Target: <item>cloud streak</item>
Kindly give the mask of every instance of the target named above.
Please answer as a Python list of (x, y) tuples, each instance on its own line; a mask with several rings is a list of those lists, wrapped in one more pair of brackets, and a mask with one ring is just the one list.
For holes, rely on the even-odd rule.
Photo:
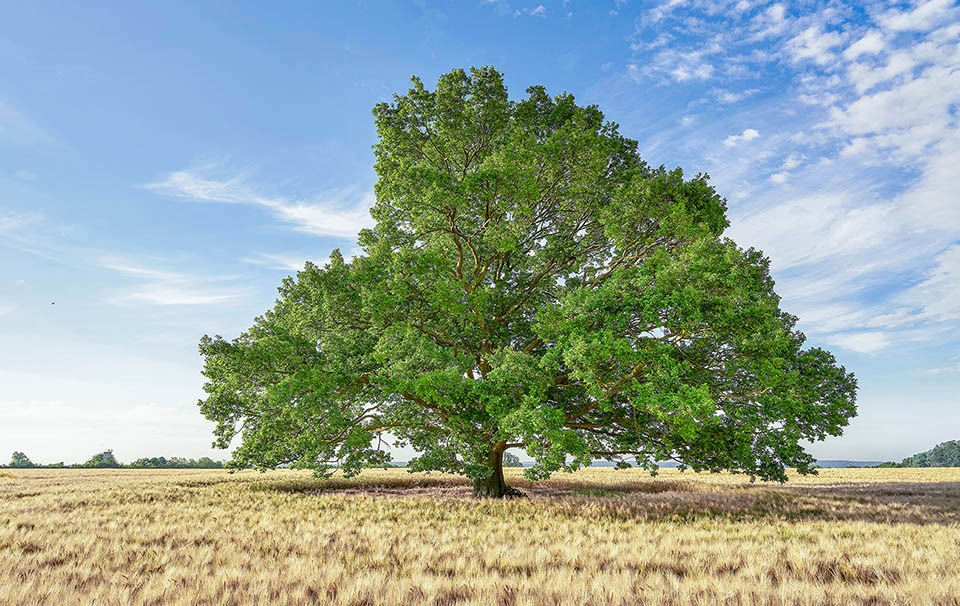
[(195, 275), (146, 267), (127, 260), (116, 258), (108, 258), (100, 260), (101, 267), (124, 275), (137, 281), (138, 285), (119, 294), (107, 297), (108, 302), (119, 305), (143, 304), (162, 306), (183, 306), (216, 305), (234, 302), (248, 297), (251, 293), (247, 288), (214, 286), (214, 283), (231, 279), (227, 278), (213, 279)]
[(147, 189), (162, 195), (202, 202), (249, 205), (264, 208), (281, 221), (293, 225), (297, 230), (314, 235), (353, 240), (360, 229), (373, 226), (373, 221), (368, 211), (375, 201), (372, 192), (357, 195), (357, 191), (351, 188), (334, 191), (324, 199), (312, 201), (294, 200), (283, 197), (262, 195), (247, 184), (243, 178), (217, 179), (204, 176), (201, 171), (183, 170), (169, 173), (163, 180), (146, 185)]

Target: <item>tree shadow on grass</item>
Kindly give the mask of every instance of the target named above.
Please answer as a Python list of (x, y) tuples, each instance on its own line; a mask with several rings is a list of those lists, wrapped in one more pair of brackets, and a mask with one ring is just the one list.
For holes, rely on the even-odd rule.
[(258, 483), (255, 489), (291, 493), (304, 493), (314, 495), (331, 493), (356, 495), (367, 494), (374, 496), (455, 496), (460, 488), (470, 489), (471, 485), (466, 478), (421, 474), (411, 475), (407, 476), (385, 477), (368, 477), (363, 475), (352, 478), (335, 477), (327, 478), (267, 479)]
[[(706, 520), (791, 522), (810, 521), (857, 521), (891, 524), (947, 525), (960, 523), (960, 482), (848, 482), (782, 485), (738, 483), (715, 483), (690, 479), (646, 479), (607, 482), (559, 476), (540, 483), (510, 476), (508, 483), (524, 492), (528, 498), (515, 500), (515, 508), (533, 501), (562, 515), (691, 523)], [(333, 478), (267, 479), (256, 482), (254, 489), (311, 495), (340, 495), (348, 497), (434, 499), (454, 499), (479, 505), (485, 501), (473, 499), (471, 483), (465, 478), (443, 475), (418, 474), (389, 476), (363, 474), (355, 478)]]
[(855, 485), (841, 483), (825, 485), (701, 484), (694, 483), (677, 486), (678, 490), (621, 492), (586, 489), (565, 498), (556, 499), (562, 508), (577, 504), (590, 503), (615, 518), (690, 523), (709, 519), (735, 521), (765, 520), (772, 522), (856, 521), (883, 524), (950, 525), (960, 523), (960, 482), (901, 483), (859, 483)]

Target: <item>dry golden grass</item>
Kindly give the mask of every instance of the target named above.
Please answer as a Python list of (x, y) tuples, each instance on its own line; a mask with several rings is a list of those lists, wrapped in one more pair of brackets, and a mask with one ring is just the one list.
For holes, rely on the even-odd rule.
[(960, 604), (960, 470), (824, 470), (819, 477), (794, 479), (786, 485), (748, 483), (743, 477), (666, 472), (653, 479), (641, 472), (590, 469), (533, 486), (513, 474), (508, 481), (528, 492), (529, 498), (500, 501), (474, 501), (464, 480), (443, 475), (411, 475), (401, 470), (369, 471), (352, 480), (319, 481), (299, 472), (144, 471), (18, 470), (0, 481), (0, 605), (157, 605), (340, 604), (347, 605), (470, 604), (529, 605), (580, 604), (765, 604)]

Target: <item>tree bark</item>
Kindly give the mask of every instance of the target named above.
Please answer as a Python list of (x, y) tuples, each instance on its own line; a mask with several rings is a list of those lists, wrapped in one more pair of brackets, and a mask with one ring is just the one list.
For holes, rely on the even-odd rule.
[(506, 485), (503, 473), (503, 454), (506, 449), (504, 442), (493, 446), (488, 454), (488, 464), (491, 470), (487, 477), (473, 480), (473, 496), (480, 498), (502, 498), (506, 496), (524, 496), (522, 492)]

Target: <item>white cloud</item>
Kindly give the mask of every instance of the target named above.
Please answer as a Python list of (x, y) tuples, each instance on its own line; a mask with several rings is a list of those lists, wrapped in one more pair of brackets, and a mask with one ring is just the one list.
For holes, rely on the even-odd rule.
[[(711, 175), (715, 187), (730, 199), (730, 235), (742, 246), (755, 246), (769, 254), (783, 308), (800, 316), (800, 328), (816, 343), (868, 354), (904, 355), (954, 351), (960, 342), (960, 131), (960, 4), (953, 0), (857, 3), (853, 1), (761, 4), (691, 0), (681, 12), (657, 1), (654, 16), (641, 19), (633, 39), (630, 75), (642, 85), (674, 86), (669, 95), (682, 101), (685, 89), (697, 91), (686, 108), (662, 118), (673, 128), (640, 143), (650, 158), (656, 152)], [(763, 89), (763, 100), (740, 110), (740, 92)], [(927, 374), (960, 373), (955, 362), (937, 368)], [(692, 66), (709, 65), (712, 70), (695, 79)], [(649, 48), (649, 40), (671, 40), (663, 48)], [(688, 128), (694, 112), (700, 120), (695, 131)], [(703, 136), (707, 132), (731, 134), (718, 137)], [(756, 135), (747, 138), (746, 123)]]
[(634, 40), (630, 45), (630, 49), (634, 51), (651, 51), (669, 44), (675, 38), (671, 35), (665, 32), (657, 35), (657, 37), (650, 41)]
[(298, 230), (315, 235), (355, 240), (359, 230), (374, 225), (369, 213), (374, 200), (372, 192), (357, 196), (354, 189), (345, 189), (332, 192), (326, 200), (312, 201), (291, 200), (281, 197), (269, 197), (259, 194), (246, 184), (243, 178), (239, 177), (223, 180), (207, 178), (190, 171), (176, 171), (168, 174), (164, 180), (145, 186), (149, 189), (164, 194), (198, 201), (253, 205), (266, 208), (281, 220), (295, 225)]
[(546, 18), (547, 16), (547, 9), (541, 4), (533, 8), (525, 8), (515, 11), (514, 16), (520, 16), (525, 15)]
[(786, 15), (786, 9), (782, 3), (774, 3), (754, 18), (751, 24), (752, 33), (749, 38), (752, 41), (762, 40), (780, 34), (787, 28), (789, 21)]
[(874, 153), (890, 148), (902, 156), (916, 157), (929, 154), (930, 146), (956, 133), (957, 119), (954, 108), (960, 101), (960, 49), (955, 55), (946, 59), (945, 63), (928, 67), (919, 76), (887, 89), (861, 96), (845, 107), (832, 109), (829, 125), (844, 134), (853, 136), (845, 151), (847, 155)]
[(265, 266), (274, 269), (278, 269), (288, 271), (302, 271), (307, 259), (301, 256), (293, 255), (285, 255), (266, 253), (261, 253), (254, 257), (244, 258), (243, 261), (251, 264)]
[(701, 64), (697, 65), (679, 65), (668, 72), (672, 78), (678, 82), (685, 82), (693, 79), (700, 80), (704, 80), (708, 79), (712, 76), (714, 69), (712, 65), (706, 64)]
[(793, 152), (785, 159), (781, 166), (781, 170), (788, 171), (797, 168), (802, 162), (805, 158), (804, 154), (797, 152)]
[[(306, 261), (311, 261), (319, 266), (328, 263), (329, 253), (319, 256), (313, 255), (260, 253), (254, 256), (242, 259), (246, 263), (292, 272), (303, 270)], [(341, 250), (344, 259), (348, 262), (364, 254), (358, 244), (346, 250)]]
[[(724, 50), (719, 37), (716, 36), (704, 43), (689, 49), (672, 46), (668, 46), (657, 51), (651, 56), (643, 60), (642, 67), (636, 63), (628, 64), (628, 73), (636, 82), (643, 82), (646, 78), (655, 77), (663, 83), (675, 82), (680, 83), (689, 83), (708, 80), (714, 77), (716, 72), (712, 59), (723, 54)], [(645, 48), (643, 43), (634, 42), (635, 49)]]
[(881, 25), (885, 28), (894, 31), (927, 31), (939, 24), (950, 21), (956, 22), (960, 17), (960, 10), (954, 0), (933, 0), (920, 4), (912, 10), (900, 11), (893, 9), (881, 16), (879, 20)]
[(882, 35), (876, 31), (871, 31), (856, 42), (851, 45), (843, 52), (843, 56), (849, 60), (853, 60), (865, 54), (871, 55), (876, 54), (885, 49), (886, 45)]
[(824, 304), (798, 305), (790, 309), (801, 312), (799, 316), (801, 325), (808, 328), (813, 334), (829, 334), (847, 331), (854, 327), (860, 327), (865, 319), (869, 317), (870, 311), (852, 306), (847, 303), (834, 301)]
[(930, 375), (932, 376), (948, 374), (960, 374), (960, 360), (943, 366), (929, 369), (922, 371), (921, 374)]
[(664, 0), (653, 8), (646, 12), (643, 19), (652, 23), (657, 23), (662, 21), (677, 9), (687, 4), (687, 0)]
[[(902, 324), (907, 318), (914, 323), (921, 321), (928, 321), (940, 323), (960, 321), (960, 245), (954, 245), (936, 257), (936, 265), (929, 273), (926, 279), (896, 296), (895, 300), (905, 306), (909, 315), (891, 319), (887, 324)], [(882, 318), (874, 324), (883, 325)]]
[(691, 80), (704, 80), (708, 79), (712, 76), (714, 69), (712, 65), (706, 64), (691, 65), (685, 64), (677, 66), (669, 71), (669, 75), (678, 82), (685, 82)]
[(826, 259), (858, 254), (888, 239), (899, 231), (899, 226), (889, 219), (893, 206), (888, 204), (880, 204), (855, 207), (847, 197), (833, 193), (790, 199), (774, 206), (767, 206), (732, 217), (730, 232), (734, 239), (745, 244), (758, 246), (770, 255), (775, 270), (783, 270), (820, 262)]
[(756, 130), (752, 128), (748, 128), (738, 135), (731, 135), (726, 138), (723, 143), (725, 146), (730, 147), (737, 145), (742, 142), (749, 142), (759, 137), (760, 133)]
[(819, 65), (824, 65), (833, 60), (835, 55), (830, 50), (843, 43), (840, 35), (832, 31), (822, 31), (819, 26), (810, 26), (789, 41), (786, 46), (787, 50), (796, 62), (810, 60)]
[(869, 354), (878, 352), (889, 346), (891, 342), (888, 336), (882, 332), (856, 332), (836, 333), (828, 337), (828, 342), (842, 348), (861, 353)]
[(180, 305), (211, 305), (229, 303), (249, 296), (249, 289), (233, 286), (229, 287), (213, 286), (215, 282), (222, 282), (224, 278), (211, 279), (189, 274), (145, 267), (124, 259), (112, 258), (103, 258), (98, 265), (102, 267), (123, 274), (140, 282), (137, 286), (107, 298), (108, 302), (117, 304)]
[(960, 195), (957, 188), (957, 171), (960, 166), (960, 127), (945, 130), (943, 141), (930, 147), (929, 157), (925, 164), (920, 178), (909, 188), (896, 198), (896, 203), (904, 209), (901, 217), (903, 224), (921, 232), (940, 231), (960, 238)]
[(244, 297), (246, 293), (236, 292), (223, 293), (212, 291), (199, 291), (175, 285), (163, 284), (147, 284), (125, 295), (109, 299), (114, 303), (143, 303), (153, 305), (209, 305), (227, 303)]
[(759, 89), (749, 89), (737, 92), (728, 91), (724, 89), (714, 88), (710, 92), (719, 102), (727, 104), (736, 103), (759, 92)]

